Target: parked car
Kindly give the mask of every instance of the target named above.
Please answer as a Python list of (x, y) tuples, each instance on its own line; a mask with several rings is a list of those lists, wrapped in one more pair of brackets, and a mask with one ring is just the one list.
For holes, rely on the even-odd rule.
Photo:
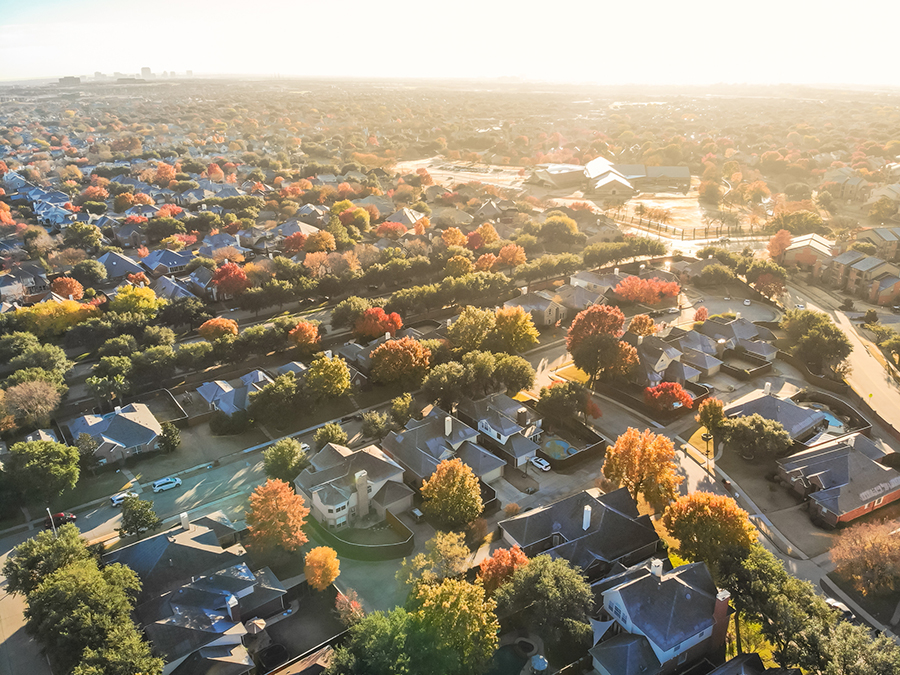
[(749, 299), (745, 299), (742, 303), (746, 306), (750, 306), (751, 304), (751, 300)]
[(311, 449), (310, 445), (304, 442), (300, 442), (300, 450), (306, 453), (309, 453)]
[(731, 297), (730, 296), (726, 296), (722, 299), (725, 301), (730, 301), (731, 299)]
[(674, 308), (669, 308), (668, 311), (669, 314), (679, 314), (681, 310), (678, 308), (672, 307)]
[(803, 310), (805, 309), (805, 304), (803, 303), (798, 303), (794, 306), (798, 309)]
[(47, 516), (44, 520), (44, 529), (50, 529), (53, 527), (59, 527), (64, 524), (73, 522), (76, 520), (76, 516), (71, 513), (60, 512), (53, 515), (51, 520), (51, 516)]
[(156, 493), (168, 490), (182, 485), (182, 479), (175, 477), (168, 477), (155, 481), (152, 485), (153, 492)]
[(533, 457), (529, 460), (532, 465), (540, 470), (545, 472), (550, 471), (551, 467), (548, 461), (542, 458), (538, 457)]
[(114, 495), (110, 498), (112, 506), (117, 507), (121, 505), (127, 497), (138, 497), (137, 493), (129, 491), (124, 491)]
[(833, 598), (826, 598), (826, 602), (831, 608), (840, 612), (843, 619), (853, 624), (858, 625), (861, 623), (858, 617), (852, 612), (847, 605)]

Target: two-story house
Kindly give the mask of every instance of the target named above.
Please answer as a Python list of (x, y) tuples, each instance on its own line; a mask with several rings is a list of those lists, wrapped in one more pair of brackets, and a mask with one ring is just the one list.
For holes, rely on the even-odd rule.
[(867, 256), (859, 251), (852, 250), (848, 250), (834, 257), (829, 267), (826, 271), (824, 275), (827, 281), (833, 286), (839, 288), (845, 288), (850, 270), (850, 266), (858, 262)]
[(598, 617), (604, 630), (599, 639), (595, 630), (596, 645), (589, 650), (595, 671), (601, 675), (664, 675), (704, 658), (714, 663), (723, 663), (725, 654), (724, 646), (729, 618), (729, 593), (716, 587), (704, 562), (694, 563), (666, 571), (668, 561), (655, 559), (603, 580), (592, 587), (596, 598), (602, 599), (602, 607)]
[(50, 291), (50, 282), (42, 265), (31, 261), (21, 263), (0, 275), (0, 301), (9, 302), (31, 302)]
[(900, 243), (900, 228), (876, 227), (878, 228), (864, 228), (857, 231), (854, 236), (855, 241), (872, 243), (876, 248), (875, 255), (879, 258), (889, 261), (897, 260), (898, 256)]
[(141, 403), (133, 403), (123, 407), (116, 406), (114, 412), (103, 415), (89, 414), (69, 422), (68, 426), (71, 437), (76, 440), (82, 432), (87, 434), (98, 444), (94, 454), (101, 464), (124, 459), (133, 455), (154, 450), (157, 446), (157, 439), (162, 433), (162, 427), (148, 407)]
[(506, 462), (478, 444), (478, 431), (436, 407), (421, 420), (411, 419), (403, 430), (389, 433), (382, 442), (383, 449), (404, 468), (404, 481), (415, 488), (420, 488), (423, 481), (432, 475), (440, 462), (458, 458), (472, 469), (474, 474), (487, 484), (501, 477)]
[(373, 509), (379, 519), (384, 518), (385, 511), (390, 510), (394, 515), (411, 508), (414, 492), (402, 482), (404, 469), (380, 449), (373, 445), (354, 451), (340, 445), (329, 443), (311, 458), (311, 464), (294, 481), (296, 488), (304, 497), (314, 518), (330, 530), (352, 525), (369, 516)]
[(509, 462), (511, 466), (520, 467), (536, 456), (542, 432), (542, 419), (537, 414), (505, 394), (497, 393), (478, 400), (465, 399), (458, 405), (458, 414), (463, 421), (470, 425), (474, 425), (486, 440), (485, 444)]
[(883, 276), (900, 276), (900, 270), (895, 264), (873, 256), (867, 256), (849, 266), (845, 287), (848, 292), (861, 297), (868, 297), (873, 281)]
[(174, 251), (167, 249), (157, 249), (150, 252), (148, 255), (141, 259), (141, 264), (154, 276), (165, 276), (178, 273), (183, 271), (187, 265), (194, 257), (192, 253), (185, 251)]
[(822, 270), (830, 264), (834, 257), (835, 242), (813, 233), (792, 238), (791, 242), (778, 259), (779, 263), (786, 267), (795, 266), (811, 272), (817, 278)]
[(643, 387), (653, 387), (665, 381), (677, 382), (683, 385), (685, 381), (696, 382), (702, 373), (697, 369), (685, 363), (681, 363), (682, 354), (680, 350), (656, 336), (641, 336), (627, 331), (621, 339), (636, 349), (639, 361), (638, 365), (631, 373), (632, 380)]
[(566, 319), (568, 315), (567, 309), (547, 294), (542, 292), (530, 292), (504, 302), (504, 307), (520, 307), (531, 316), (535, 326), (552, 326)]

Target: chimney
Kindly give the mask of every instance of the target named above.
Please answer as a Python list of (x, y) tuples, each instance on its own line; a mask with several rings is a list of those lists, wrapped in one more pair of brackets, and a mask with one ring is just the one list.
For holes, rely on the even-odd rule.
[(69, 294), (68, 298), (70, 301), (74, 301), (74, 296), (73, 294)]
[(615, 268), (614, 269), (613, 274), (617, 276), (619, 273), (619, 268), (617, 267)]
[(444, 420), (444, 430), (445, 436), (450, 437), (452, 434), (452, 428), (453, 426), (452, 421), (453, 421), (451, 416), (447, 415)]
[(765, 382), (764, 392), (767, 396), (771, 394), (771, 382)]
[(517, 411), (517, 415), (516, 420), (518, 425), (523, 428), (527, 426), (528, 414), (527, 409), (521, 406)]
[(663, 561), (659, 559), (655, 559), (651, 561), (651, 574), (658, 578), (662, 578), (663, 568)]
[(725, 590), (720, 590), (717, 594), (713, 613), (714, 625), (710, 645), (718, 646), (724, 645), (729, 621), (729, 607), (730, 593)]
[(332, 358), (332, 350), (325, 350), (324, 353), (325, 358), (330, 359)]
[(589, 529), (591, 521), (591, 514), (592, 510), (590, 505), (585, 505), (583, 512), (583, 520), (582, 527), (583, 531), (587, 531)]
[(639, 346), (642, 345), (644, 337), (643, 335), (638, 335), (637, 338), (637, 343)]
[(740, 320), (742, 317), (741, 312), (736, 312), (735, 315), (735, 320)]
[(187, 512), (182, 512), (180, 515), (180, 522), (182, 529), (186, 531), (190, 531), (191, 527), (188, 514)]
[(238, 600), (233, 594), (229, 594), (229, 595), (226, 601), (228, 612), (230, 619), (234, 622), (241, 622), (240, 614), (240, 610), (238, 604)]
[(384, 337), (385, 341), (387, 341), (391, 339), (391, 333), (388, 331), (386, 331)]
[(116, 414), (120, 414), (122, 410), (121, 406), (115, 406), (115, 410), (114, 408)]
[(357, 514), (359, 518), (363, 518), (369, 515), (369, 502), (368, 487), (369, 483), (366, 470), (362, 470), (355, 473), (355, 481), (357, 493)]

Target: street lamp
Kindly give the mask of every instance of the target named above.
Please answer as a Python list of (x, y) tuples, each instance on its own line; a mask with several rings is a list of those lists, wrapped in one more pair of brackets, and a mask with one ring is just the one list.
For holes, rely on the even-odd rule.
[(701, 439), (706, 442), (706, 448), (707, 470), (709, 473), (710, 467), (710, 458), (709, 443), (713, 438), (713, 434), (706, 432), (701, 435)]
[(49, 507), (46, 507), (46, 510), (50, 519), (51, 526), (53, 530), (55, 539), (57, 536), (58, 538), (58, 534), (54, 519), (50, 511)]

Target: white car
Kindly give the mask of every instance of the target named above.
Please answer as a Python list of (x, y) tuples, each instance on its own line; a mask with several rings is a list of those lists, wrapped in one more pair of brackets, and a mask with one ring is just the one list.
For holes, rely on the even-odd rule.
[(728, 301), (732, 300), (730, 296), (725, 296), (723, 299), (723, 300)]
[(129, 491), (124, 491), (113, 495), (110, 499), (112, 507), (116, 507), (121, 506), (124, 501), (127, 497), (138, 497), (137, 493)]
[(805, 308), (805, 304), (803, 303), (797, 303), (795, 306), (796, 308), (800, 310), (804, 310)]
[(550, 471), (551, 467), (548, 461), (542, 458), (538, 457), (533, 457), (528, 461), (535, 467), (545, 472)]
[(750, 306), (751, 304), (751, 300), (749, 299), (745, 299), (742, 303), (746, 306)]
[(152, 485), (152, 489), (154, 493), (168, 490), (182, 485), (182, 479), (175, 477), (168, 477), (155, 481)]
[(310, 444), (304, 443), (306, 442), (301, 442), (300, 447), (301, 450), (306, 453), (309, 453), (311, 449), (309, 445)]
[(669, 308), (668, 313), (671, 314), (679, 314), (681, 310), (673, 307), (674, 308)]

